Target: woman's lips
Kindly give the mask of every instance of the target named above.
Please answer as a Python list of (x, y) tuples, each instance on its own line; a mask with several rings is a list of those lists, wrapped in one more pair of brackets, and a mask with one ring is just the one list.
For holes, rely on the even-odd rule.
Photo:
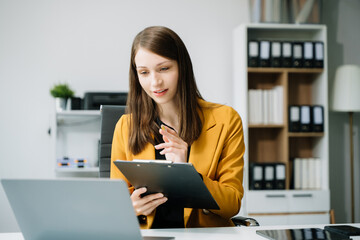
[(155, 96), (161, 96), (165, 95), (168, 90), (169, 89), (161, 89), (163, 90), (153, 91), (153, 92)]

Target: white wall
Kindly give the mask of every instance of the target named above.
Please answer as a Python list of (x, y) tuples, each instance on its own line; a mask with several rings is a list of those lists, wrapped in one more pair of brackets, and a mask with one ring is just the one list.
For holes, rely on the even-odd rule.
[[(329, 59), (328, 63), (329, 75), (329, 89), (330, 105), (332, 100), (332, 89), (336, 68), (343, 64), (355, 64), (360, 66), (360, 46), (359, 48), (360, 36), (359, 26), (360, 20), (360, 1), (356, 0), (326, 0), (324, 5), (323, 14), (323, 19), (328, 28), (328, 53)], [(350, 181), (350, 150), (349, 117), (347, 113), (330, 112), (329, 116), (330, 144), (330, 179), (331, 201), (331, 206), (335, 211), (335, 218), (338, 223), (351, 222)], [(359, 134), (360, 124), (360, 113), (355, 113), (353, 122), (354, 126), (353, 136), (354, 140), (354, 156), (355, 188), (355, 222), (360, 222), (360, 181), (359, 177), (360, 173), (360, 138)]]
[[(147, 26), (154, 25), (165, 25), (176, 31), (185, 42), (192, 58), (199, 88), (205, 99), (231, 105), (232, 95), (232, 31), (235, 26), (248, 20), (248, 0), (184, 0), (178, 1), (158, 0), (0, 0), (0, 178), (11, 177), (53, 177), (53, 158), (52, 160), (50, 137), (47, 132), (50, 125), (50, 117), (54, 110), (54, 101), (48, 92), (54, 83), (67, 81), (81, 98), (86, 91), (128, 91), (128, 72), (130, 47), (135, 34)], [(1, 186), (0, 187), (0, 232), (17, 231), (19, 230)]]

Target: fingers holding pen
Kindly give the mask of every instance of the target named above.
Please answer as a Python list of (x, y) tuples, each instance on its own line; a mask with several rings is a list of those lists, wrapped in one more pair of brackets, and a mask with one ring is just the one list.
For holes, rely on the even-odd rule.
[(178, 136), (177, 132), (172, 129), (167, 127), (163, 125), (161, 125), (159, 132), (163, 137), (165, 143), (176, 143), (180, 145), (186, 145), (187, 148), (187, 143), (181, 138)]
[(167, 160), (170, 160), (176, 162), (186, 162), (187, 160), (188, 144), (181, 138), (178, 135), (175, 131), (169, 128), (162, 125), (160, 131), (159, 129), (160, 134), (162, 134), (164, 141), (164, 143), (159, 144), (155, 146), (156, 150), (163, 149), (160, 153), (160, 154), (165, 155)]
[(166, 125), (161, 125), (161, 128), (159, 129), (159, 133), (163, 136), (164, 142), (175, 141), (180, 140), (178, 139), (182, 140), (174, 130), (170, 128), (165, 126)]

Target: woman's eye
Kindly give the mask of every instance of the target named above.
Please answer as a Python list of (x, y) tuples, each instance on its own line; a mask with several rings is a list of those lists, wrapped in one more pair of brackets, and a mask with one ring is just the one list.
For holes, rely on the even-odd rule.
[(140, 71), (139, 74), (144, 75), (148, 73), (147, 71)]
[(169, 69), (168, 67), (163, 67), (159, 70), (161, 71), (165, 71)]

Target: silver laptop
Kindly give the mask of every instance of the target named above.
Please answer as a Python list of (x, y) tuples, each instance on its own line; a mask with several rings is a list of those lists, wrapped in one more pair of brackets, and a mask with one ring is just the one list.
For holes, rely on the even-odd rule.
[(138, 221), (131, 203), (127, 186), (122, 180), (96, 179), (86, 179), (80, 178), (78, 179), (0, 179), (25, 240), (73, 240), (107, 240), (122, 239), (126, 240), (157, 239), (175, 239), (171, 237), (142, 237)]

